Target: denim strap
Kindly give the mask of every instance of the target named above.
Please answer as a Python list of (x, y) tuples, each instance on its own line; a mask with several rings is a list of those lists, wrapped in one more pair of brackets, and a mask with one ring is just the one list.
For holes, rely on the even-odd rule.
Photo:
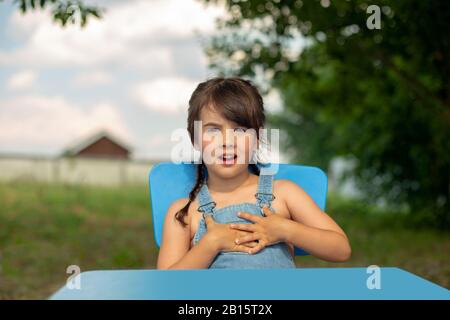
[(213, 214), (214, 212), (214, 208), (216, 204), (213, 200), (210, 194), (205, 180), (202, 186), (199, 191), (198, 196), (198, 200), (199, 204), (198, 211), (201, 212), (209, 214)]
[(265, 205), (271, 206), (271, 203), (275, 198), (272, 191), (273, 179), (273, 175), (269, 174), (265, 174), (261, 172), (259, 177), (258, 184), (258, 191), (255, 195), (256, 199), (257, 199), (257, 203), (261, 208)]

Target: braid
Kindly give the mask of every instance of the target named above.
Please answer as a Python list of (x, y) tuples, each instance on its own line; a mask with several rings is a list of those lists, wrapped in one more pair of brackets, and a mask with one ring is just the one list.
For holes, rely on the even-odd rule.
[(259, 176), (260, 174), (260, 170), (258, 166), (256, 165), (258, 164), (249, 164), (250, 173), (251, 172), (252, 172), (257, 175)]
[(178, 212), (175, 214), (175, 218), (181, 223), (184, 228), (188, 225), (184, 222), (184, 217), (187, 215), (190, 205), (195, 199), (203, 184), (204, 180), (204, 165), (205, 164), (201, 163), (197, 165), (197, 177), (196, 182), (193, 188), (189, 194), (189, 200), (187, 204)]

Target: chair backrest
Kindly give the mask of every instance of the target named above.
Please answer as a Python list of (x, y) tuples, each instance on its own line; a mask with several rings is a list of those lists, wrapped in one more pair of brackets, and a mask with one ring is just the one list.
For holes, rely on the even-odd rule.
[[(164, 220), (168, 209), (173, 202), (178, 199), (187, 197), (193, 186), (196, 178), (195, 165), (192, 163), (185, 163), (177, 164), (169, 162), (163, 162), (152, 167), (149, 174), (150, 200), (151, 204), (153, 221), (154, 235), (157, 246), (160, 247)], [(285, 179), (290, 180), (300, 186), (315, 202), (322, 210), (325, 210), (328, 183), (326, 174), (320, 169), (316, 167), (288, 164), (279, 164), (277, 173), (275, 174), (274, 179)], [(296, 247), (295, 250), (295, 255), (307, 255), (308, 253), (301, 249)]]

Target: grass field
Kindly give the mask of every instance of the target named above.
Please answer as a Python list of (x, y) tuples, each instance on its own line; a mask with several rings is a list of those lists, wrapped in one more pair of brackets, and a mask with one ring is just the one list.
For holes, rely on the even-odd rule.
[[(67, 278), (66, 269), (68, 265), (79, 265), (82, 271), (104, 269), (156, 268), (157, 251), (153, 237), (148, 190), (144, 187), (130, 187), (122, 189), (38, 184), (21, 182), (13, 184), (0, 184), (0, 299), (45, 299), (64, 284)], [(450, 233), (427, 229), (413, 229), (407, 226), (408, 217), (397, 214), (377, 211), (359, 202), (345, 200), (330, 194), (326, 210), (346, 231), (351, 241), (353, 252), (351, 260), (345, 263), (327, 263), (312, 257), (296, 257), (297, 267), (346, 267), (351, 266), (366, 267), (371, 264), (400, 267), (448, 288), (450, 287)]]

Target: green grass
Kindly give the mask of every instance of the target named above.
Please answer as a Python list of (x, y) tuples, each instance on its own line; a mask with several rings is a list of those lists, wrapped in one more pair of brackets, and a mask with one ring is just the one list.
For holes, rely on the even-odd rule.
[(352, 248), (352, 256), (349, 261), (342, 263), (331, 263), (319, 260), (310, 256), (296, 258), (297, 265), (301, 267), (366, 267), (372, 264), (382, 267), (398, 267), (416, 274), (447, 288), (450, 288), (450, 233), (427, 228), (419, 228), (407, 214), (380, 210), (366, 205), (362, 202), (343, 199), (331, 194), (327, 202), (327, 212), (345, 231), (349, 238)]
[(147, 191), (144, 187), (130, 187), (122, 190), (103, 188), (39, 185), (22, 183), (15, 185), (0, 185), (0, 252), (2, 271), (0, 275), (0, 298), (46, 298), (66, 282), (67, 277), (66, 268), (70, 265), (79, 265), (82, 271), (98, 269), (154, 268), (157, 256), (154, 244)]
[[(0, 184), (0, 299), (45, 299), (63, 285), (67, 279), (66, 268), (70, 265), (79, 265), (82, 271), (104, 269), (135, 269), (156, 268), (157, 250), (154, 243), (147, 188), (143, 187), (129, 187), (121, 189), (39, 184), (21, 182), (14, 184)], [(353, 252), (351, 260), (345, 263), (327, 263), (312, 257), (296, 257), (297, 267), (345, 267), (352, 266), (365, 267), (372, 264), (399, 267), (419, 275), (448, 288), (450, 283), (450, 234), (428, 229), (414, 229), (409, 226), (407, 216), (377, 211), (358, 202), (345, 200), (330, 195), (326, 210), (346, 231), (351, 241)]]

